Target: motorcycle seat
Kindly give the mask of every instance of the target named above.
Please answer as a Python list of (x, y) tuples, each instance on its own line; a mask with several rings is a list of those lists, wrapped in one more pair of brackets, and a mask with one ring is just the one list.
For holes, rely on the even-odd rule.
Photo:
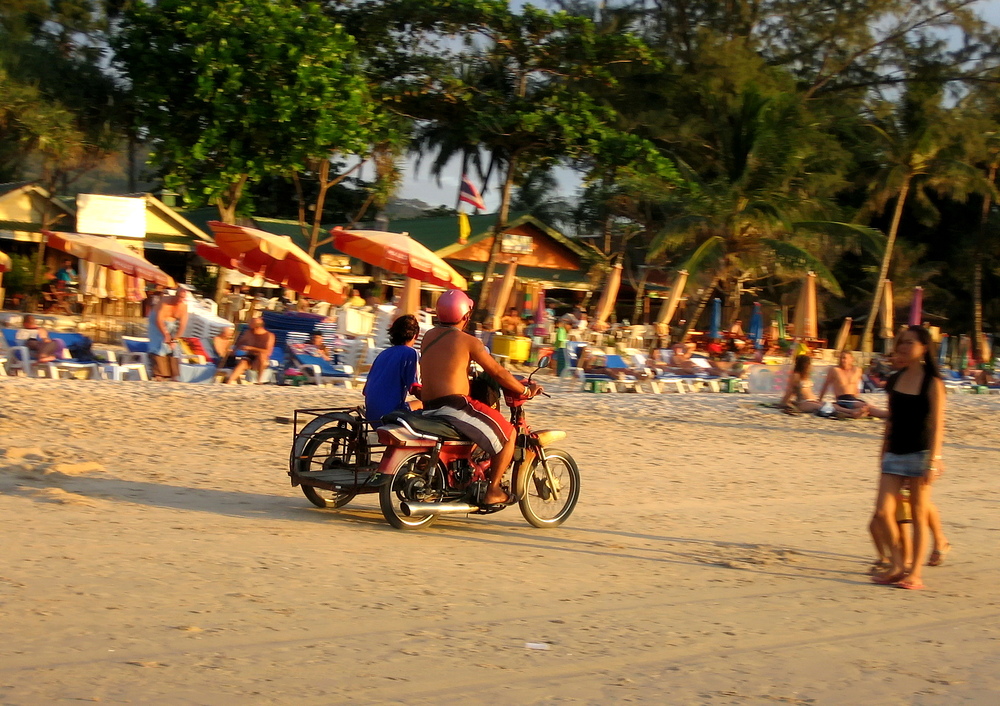
[(388, 424), (399, 424), (421, 434), (433, 436), (445, 440), (457, 441), (466, 439), (457, 430), (439, 418), (432, 418), (424, 416), (417, 412), (392, 412), (383, 416), (381, 422)]

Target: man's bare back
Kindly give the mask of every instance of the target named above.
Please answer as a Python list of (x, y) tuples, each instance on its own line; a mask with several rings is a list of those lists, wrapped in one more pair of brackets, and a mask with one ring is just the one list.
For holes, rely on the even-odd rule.
[(451, 326), (439, 326), (426, 333), (422, 339), (420, 364), (423, 400), (430, 401), (450, 395), (469, 396), (469, 362), (476, 362), (504, 388), (518, 394), (525, 387), (520, 383), (490, 355), (483, 344), (478, 339)]

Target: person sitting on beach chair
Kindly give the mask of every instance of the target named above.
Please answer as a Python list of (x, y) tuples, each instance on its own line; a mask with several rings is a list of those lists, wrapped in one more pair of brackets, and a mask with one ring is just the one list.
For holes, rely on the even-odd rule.
[(231, 384), (236, 383), (251, 366), (258, 374), (257, 384), (261, 384), (265, 373), (270, 363), (270, 357), (275, 344), (275, 335), (265, 329), (263, 317), (254, 317), (251, 321), (250, 328), (242, 334), (234, 347), (241, 352), (233, 361), (236, 365), (225, 384)]
[(626, 365), (626, 361), (620, 356), (609, 356), (598, 348), (588, 347), (582, 352), (577, 366), (586, 374), (597, 375), (603, 375), (615, 381), (637, 380), (644, 380), (650, 378), (650, 373), (644, 369), (640, 371), (633, 370)]
[(63, 341), (51, 338), (47, 330), (38, 326), (33, 315), (28, 314), (24, 316), (21, 329), (17, 331), (15, 337), (19, 344), (24, 345), (37, 362), (42, 363), (52, 362), (61, 357), (64, 346)]

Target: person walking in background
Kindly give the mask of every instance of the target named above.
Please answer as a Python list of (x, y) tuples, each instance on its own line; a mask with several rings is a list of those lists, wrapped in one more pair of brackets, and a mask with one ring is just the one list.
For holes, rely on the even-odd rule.
[(157, 305), (152, 309), (148, 320), (147, 335), (149, 339), (148, 350), (152, 362), (154, 379), (159, 381), (170, 380), (179, 381), (180, 370), (178, 357), (174, 353), (174, 347), (179, 337), (184, 333), (188, 321), (187, 296), (189, 288), (179, 284), (174, 295), (161, 297)]
[[(902, 370), (887, 381), (888, 415), (880, 458), (881, 475), (876, 506), (876, 513), (882, 536), (887, 541), (892, 553), (890, 568), (873, 576), (873, 582), (914, 590), (924, 588), (921, 575), (929, 531), (929, 505), (932, 484), (944, 471), (942, 452), (944, 424), (945, 390), (931, 350), (931, 336), (924, 327), (911, 326), (899, 336), (896, 347), (896, 361)], [(911, 511), (913, 519), (913, 559), (911, 567), (907, 567), (896, 521), (896, 506), (903, 484), (909, 481)]]
[(556, 324), (555, 337), (555, 352), (556, 374), (559, 377), (566, 368), (568, 364), (568, 356), (567, 343), (569, 335), (570, 325), (567, 321), (561, 320)]

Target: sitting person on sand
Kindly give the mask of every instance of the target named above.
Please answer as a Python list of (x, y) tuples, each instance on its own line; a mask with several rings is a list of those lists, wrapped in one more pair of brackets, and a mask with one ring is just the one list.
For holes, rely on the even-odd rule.
[[(375, 359), (368, 374), (363, 393), (365, 397), (365, 416), (369, 422), (378, 423), (384, 415), (391, 412), (421, 409), (417, 374), (419, 357), (413, 346), (419, 333), (419, 323), (414, 315), (402, 315), (392, 322), (388, 332), (392, 346), (382, 351)], [(413, 393), (419, 399), (406, 403), (406, 396)]]
[(29, 314), (24, 316), (22, 326), (15, 336), (17, 341), (22, 345), (28, 348), (32, 356), (40, 363), (46, 363), (51, 362), (62, 356), (65, 345), (62, 340), (51, 338), (46, 329), (39, 327), (34, 316)]
[(816, 412), (823, 404), (814, 396), (812, 380), (810, 376), (812, 360), (810, 356), (800, 355), (796, 357), (792, 373), (789, 378), (785, 393), (778, 405), (790, 412), (798, 411), (808, 413)]
[(257, 385), (262, 383), (264, 374), (270, 363), (270, 356), (275, 344), (275, 337), (273, 333), (267, 331), (264, 326), (264, 320), (260, 317), (254, 317), (251, 321), (250, 328), (242, 334), (236, 344), (235, 348), (243, 352), (232, 360), (235, 365), (226, 383), (231, 384), (236, 383), (242, 376), (247, 369), (252, 367), (258, 374)]
[(853, 353), (845, 350), (840, 353), (838, 365), (829, 369), (826, 379), (818, 394), (818, 399), (821, 403), (827, 390), (831, 389), (836, 398), (833, 404), (835, 416), (843, 418), (860, 418), (868, 415), (868, 405), (858, 397), (860, 386), (862, 371), (855, 366)]

